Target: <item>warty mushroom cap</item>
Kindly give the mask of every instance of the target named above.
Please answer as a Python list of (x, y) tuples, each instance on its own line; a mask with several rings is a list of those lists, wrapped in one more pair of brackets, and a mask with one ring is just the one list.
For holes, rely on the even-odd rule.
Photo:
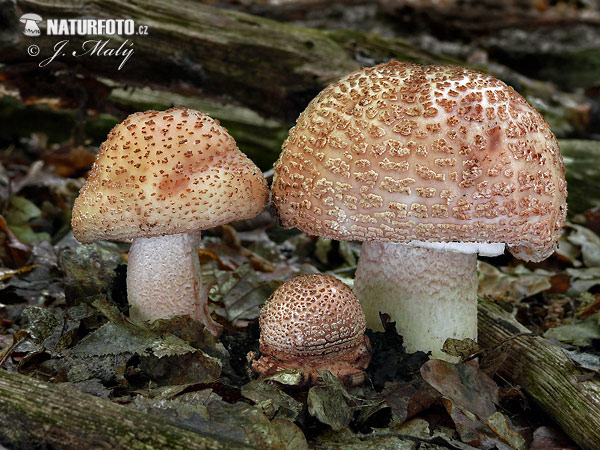
[(185, 108), (176, 107), (163, 112), (153, 111), (132, 114), (123, 122), (115, 126), (102, 146), (86, 182), (74, 204), (72, 223), (74, 235), (80, 241), (86, 243), (101, 239), (118, 240), (193, 232), (238, 220), (254, 217), (265, 209), (268, 199), (268, 188), (263, 175), (253, 162), (237, 148), (235, 141), (219, 123), (204, 113)]
[(364, 370), (368, 366), (371, 356), (369, 339), (364, 334), (366, 326), (365, 317), (358, 300), (350, 288), (336, 278), (326, 275), (314, 274), (298, 276), (286, 282), (276, 290), (263, 307), (260, 317), (260, 358), (252, 362), (252, 370), (264, 377), (286, 369), (300, 369), (303, 374), (303, 384), (315, 383), (320, 377), (318, 370), (328, 370), (348, 385), (359, 385), (365, 380)]
[(359, 303), (351, 289), (339, 280), (331, 276), (318, 274), (296, 276), (282, 285), (274, 292), (261, 311), (260, 320), (260, 352), (275, 355), (280, 359), (288, 359), (300, 356), (320, 356), (354, 347), (362, 340), (366, 326), (364, 314)]
[(546, 121), (526, 100), (503, 82), (487, 74), (460, 67), (429, 66), (392, 62), (356, 71), (327, 87), (310, 103), (291, 130), (276, 164), (272, 188), (274, 204), (283, 226), (298, 228), (308, 234), (342, 240), (410, 242), (450, 242), (505, 243), (513, 255), (524, 260), (541, 261), (553, 253), (566, 217), (566, 186), (564, 168), (557, 141)]

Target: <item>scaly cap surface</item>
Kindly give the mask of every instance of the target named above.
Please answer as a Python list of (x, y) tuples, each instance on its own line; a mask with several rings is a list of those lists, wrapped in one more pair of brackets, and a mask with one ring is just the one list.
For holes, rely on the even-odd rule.
[(284, 360), (309, 356), (323, 356), (328, 354), (341, 353), (364, 342), (365, 316), (356, 297), (349, 287), (337, 279), (326, 275), (315, 274), (298, 276), (283, 284), (274, 292), (261, 311), (260, 320), (260, 349), (262, 353)]
[(420, 65), (392, 62), (356, 71), (324, 89), (308, 106), (291, 130), (276, 164), (272, 190), (274, 203), (283, 226), (299, 228), (307, 234), (342, 240), (406, 242), (419, 241), (506, 243), (515, 257), (539, 262), (553, 253), (566, 217), (566, 186), (563, 164), (556, 138), (540, 114), (509, 86), (494, 77), (467, 68)]
[(150, 111), (133, 114), (114, 127), (103, 144), (86, 182), (74, 204), (72, 224), (74, 235), (81, 242), (90, 242), (101, 239), (118, 240), (198, 231), (234, 221), (254, 217), (265, 209), (268, 199), (268, 188), (262, 173), (254, 163), (238, 149), (234, 140), (218, 122), (203, 113), (185, 108), (176, 107), (166, 111)]

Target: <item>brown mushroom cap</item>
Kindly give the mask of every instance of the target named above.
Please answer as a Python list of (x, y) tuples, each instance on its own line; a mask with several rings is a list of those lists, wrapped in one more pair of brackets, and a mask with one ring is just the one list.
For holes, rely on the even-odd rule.
[(298, 228), (306, 233), (334, 239), (407, 243), (412, 241), (506, 243), (515, 257), (536, 261), (545, 259), (554, 250), (566, 217), (566, 186), (563, 164), (556, 138), (540, 114), (509, 86), (494, 77), (467, 68), (419, 65), (393, 62), (358, 70), (326, 88), (311, 102), (292, 129), (276, 164), (272, 189), (274, 205), (284, 226)]
[(337, 377), (362, 371), (370, 362), (368, 339), (364, 336), (365, 326), (365, 316), (356, 297), (350, 288), (336, 278), (326, 275), (315, 274), (298, 276), (286, 282), (276, 290), (260, 312), (260, 352), (280, 364), (279, 368), (302, 368), (310, 372), (317, 368), (330, 369)]
[(218, 122), (202, 112), (177, 107), (163, 112), (153, 111), (132, 114), (123, 122), (115, 126), (102, 146), (86, 182), (74, 204), (72, 224), (75, 237), (82, 242), (90, 242), (101, 239), (118, 240), (198, 231), (233, 221), (254, 217), (264, 209), (268, 200), (268, 189), (265, 179), (256, 165), (237, 148), (234, 140)]

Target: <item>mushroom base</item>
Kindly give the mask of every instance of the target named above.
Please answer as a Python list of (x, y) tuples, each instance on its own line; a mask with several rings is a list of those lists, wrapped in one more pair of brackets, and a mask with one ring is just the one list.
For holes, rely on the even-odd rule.
[(383, 330), (379, 313), (387, 313), (396, 324), (397, 332), (404, 337), (404, 346), (408, 352), (431, 351), (432, 357), (452, 362), (458, 359), (440, 351), (447, 338), (477, 340), (477, 255), (443, 251), (384, 242), (364, 242), (356, 271), (354, 289), (366, 316), (367, 327), (376, 330)]
[(214, 335), (218, 335), (222, 327), (212, 320), (208, 308), (208, 292), (211, 285), (203, 285), (200, 276), (200, 266), (198, 254), (201, 239), (200, 232), (134, 239), (129, 252), (127, 275), (127, 288), (131, 319), (135, 321), (153, 321), (160, 318), (166, 318), (178, 315), (187, 315), (204, 323), (207, 329)]
[[(262, 356), (251, 364), (251, 370), (258, 374), (260, 379), (264, 378), (284, 370), (301, 370), (303, 376), (301, 385), (310, 385), (318, 383), (321, 378), (317, 371), (328, 370), (347, 386), (356, 386), (362, 384), (365, 379), (365, 370), (371, 361), (371, 349), (368, 337), (364, 336), (359, 344), (344, 350), (323, 355), (290, 355), (283, 358), (280, 351), (272, 351), (261, 347)], [(280, 357), (276, 358), (269, 353), (276, 353)]]

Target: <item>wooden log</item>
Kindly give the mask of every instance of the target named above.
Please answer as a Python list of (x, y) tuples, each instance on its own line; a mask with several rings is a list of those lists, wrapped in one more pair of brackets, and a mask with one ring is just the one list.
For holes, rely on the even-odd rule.
[[(115, 0), (83, 2), (79, 0), (19, 0), (19, 10), (40, 14), (44, 19), (74, 19), (79, 18), (134, 19), (136, 26), (147, 26), (148, 35), (118, 36), (46, 36), (46, 21), (41, 21), (42, 35), (35, 38), (24, 36), (16, 4), (11, 0), (0, 0), (0, 60), (6, 65), (0, 68), (0, 84), (16, 90), (29, 102), (46, 97), (60, 97), (60, 106), (113, 113), (128, 99), (122, 91), (117, 98), (111, 98), (115, 86), (139, 87), (144, 86), (181, 95), (208, 98), (215, 102), (243, 106), (269, 119), (275, 119), (289, 127), (311, 99), (326, 85), (357, 68), (393, 59), (426, 64), (466, 64), (461, 60), (425, 50), (405, 40), (350, 30), (321, 30), (282, 23), (236, 11), (219, 9), (190, 0), (183, 0), (175, 7), (166, 0)], [(585, 101), (582, 96), (559, 94), (552, 85), (521, 77), (506, 68), (484, 65), (476, 67), (517, 85), (518, 90), (527, 97), (543, 100), (537, 105), (550, 111), (566, 110), (563, 122), (571, 123), (566, 130), (581, 126), (569, 111)], [(122, 44), (135, 52), (119, 70), (122, 57), (91, 55), (94, 41), (110, 40), (106, 47), (116, 49)], [(55, 60), (42, 68), (38, 64), (55, 54), (56, 45), (63, 40), (69, 40)], [(39, 54), (30, 57), (27, 49), (32, 45), (39, 46)]]
[(498, 349), (502, 344), (507, 343), (502, 348), (505, 358), (498, 370), (498, 374), (513, 383), (519, 385), (534, 402), (554, 420), (573, 441), (586, 450), (597, 450), (600, 446), (600, 381), (588, 371), (578, 368), (560, 347), (541, 337), (532, 335), (530, 331), (511, 317), (509, 313), (493, 302), (481, 298), (478, 307), (478, 318), (479, 344), (485, 349)]
[(217, 449), (250, 448), (243, 445), (200, 434), (181, 428), (167, 420), (119, 405), (110, 401), (79, 392), (60, 385), (54, 385), (18, 374), (0, 370), (0, 448), (4, 444), (21, 448), (46, 447), (70, 449), (108, 448), (119, 449)]
[[(14, 3), (7, 0), (1, 0), (0, 7), (14, 10), (13, 18), (0, 19), (0, 60), (9, 64), (6, 75), (23, 92), (40, 95), (40, 89), (64, 87), (76, 104), (78, 91), (71, 84), (77, 82), (64, 74), (77, 71), (87, 79), (89, 87), (98, 81), (94, 79), (105, 77), (132, 86), (143, 84), (166, 87), (176, 92), (233, 99), (266, 115), (292, 120), (323, 87), (341, 76), (361, 66), (356, 57), (366, 45), (374, 50), (368, 58), (389, 57), (433, 63), (451, 59), (433, 55), (399, 40), (393, 46), (394, 54), (389, 54), (389, 46), (377, 49), (377, 42), (359, 33), (344, 39), (343, 32), (327, 32), (285, 24), (235, 11), (218, 9), (189, 0), (179, 2), (176, 7), (166, 0), (113, 0), (83, 3), (78, 0), (25, 0), (18, 2), (22, 11), (35, 12), (45, 19), (76, 18), (133, 18), (137, 26), (147, 26), (148, 35), (110, 36), (108, 47), (116, 48), (123, 44), (134, 52), (130, 59), (117, 71), (122, 58), (88, 55), (75, 57), (93, 45), (83, 42), (107, 38), (103, 36), (46, 36), (45, 23), (41, 21), (42, 35), (35, 39), (23, 35)], [(56, 60), (41, 68), (37, 64), (55, 53), (55, 45), (65, 38), (69, 42)], [(63, 84), (58, 79), (48, 87), (48, 79), (57, 68), (62, 71)], [(40, 47), (39, 56), (29, 56), (28, 48), (32, 43)], [(92, 103), (100, 103), (101, 99), (86, 99)]]

